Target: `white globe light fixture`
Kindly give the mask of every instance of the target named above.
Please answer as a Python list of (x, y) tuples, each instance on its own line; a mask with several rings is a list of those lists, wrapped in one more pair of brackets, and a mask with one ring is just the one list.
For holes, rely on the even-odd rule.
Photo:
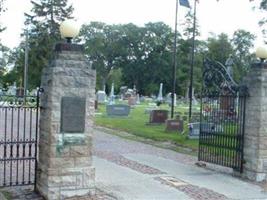
[(260, 58), (261, 62), (264, 62), (265, 59), (267, 59), (267, 49), (265, 47), (261, 46), (262, 47), (258, 47), (256, 50), (256, 57)]
[(73, 20), (68, 19), (64, 21), (60, 24), (59, 30), (60, 29), (61, 36), (64, 38), (66, 38), (68, 43), (71, 43), (72, 38), (76, 37), (79, 33), (80, 29), (80, 26)]

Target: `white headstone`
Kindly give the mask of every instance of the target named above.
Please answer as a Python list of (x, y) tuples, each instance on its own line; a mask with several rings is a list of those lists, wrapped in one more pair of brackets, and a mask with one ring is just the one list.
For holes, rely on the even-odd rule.
[[(166, 101), (171, 107), (172, 101), (172, 93), (168, 93), (166, 99), (167, 99)], [(175, 107), (177, 103), (176, 100), (176, 94), (174, 94), (174, 105)]]
[(98, 103), (105, 103), (106, 101), (106, 93), (103, 91), (99, 90), (97, 93), (97, 99)]
[(8, 89), (7, 94), (10, 95), (15, 96), (16, 95), (16, 91), (17, 87), (16, 88), (16, 83), (15, 81), (13, 85), (8, 87)]
[(198, 103), (198, 102), (195, 97), (194, 92), (194, 88), (192, 88), (192, 103), (193, 105), (197, 105)]
[(160, 87), (157, 99), (157, 101), (163, 101), (162, 91), (163, 87), (163, 83), (160, 83)]
[(115, 104), (115, 100), (114, 89), (114, 83), (112, 83), (111, 92), (110, 91), (109, 101), (109, 105), (111, 105)]
[(136, 104), (140, 104), (140, 97), (138, 93), (136, 96)]

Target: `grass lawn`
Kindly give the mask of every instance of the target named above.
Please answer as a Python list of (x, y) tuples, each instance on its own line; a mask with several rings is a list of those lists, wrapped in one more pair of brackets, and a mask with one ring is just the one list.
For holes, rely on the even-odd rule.
[[(183, 134), (176, 132), (165, 132), (165, 124), (161, 125), (146, 125), (149, 120), (149, 114), (145, 114), (145, 109), (149, 105), (144, 104), (136, 106), (133, 110), (132, 108), (128, 117), (108, 117), (106, 114), (106, 105), (99, 105), (97, 113), (103, 113), (101, 114), (96, 114), (96, 125), (124, 131), (135, 135), (141, 137), (154, 140), (155, 141), (170, 142), (177, 145), (177, 146), (181, 146), (196, 150), (198, 149), (198, 140), (187, 139), (188, 131), (188, 127), (187, 122), (184, 122), (184, 132)], [(189, 110), (185, 107), (176, 107), (175, 111), (178, 111), (183, 113)], [(161, 105), (160, 108), (170, 110), (170, 107), (166, 105)]]

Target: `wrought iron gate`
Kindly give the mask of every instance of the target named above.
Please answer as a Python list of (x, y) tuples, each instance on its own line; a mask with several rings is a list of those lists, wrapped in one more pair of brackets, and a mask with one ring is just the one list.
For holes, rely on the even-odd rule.
[(35, 172), (37, 168), (37, 150), (39, 107), (39, 90), (36, 96), (9, 96), (1, 95), (0, 98), (0, 186), (9, 186), (28, 185), (35, 184), (36, 180)]
[(242, 172), (243, 168), (243, 152), (244, 132), (245, 112), (245, 108), (247, 92), (247, 86), (238, 85), (234, 82), (230, 74), (230, 70), (225, 68), (223, 65), (218, 62), (207, 59), (204, 61), (203, 80), (203, 87), (202, 92), (201, 105), (199, 149), (198, 160), (216, 164), (232, 168), (237, 171)]

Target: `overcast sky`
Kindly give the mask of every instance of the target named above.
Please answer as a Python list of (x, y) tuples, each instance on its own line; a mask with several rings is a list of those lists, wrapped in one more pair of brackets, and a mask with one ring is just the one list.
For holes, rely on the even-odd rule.
[[(73, 4), (74, 9), (74, 17), (80, 23), (88, 23), (91, 21), (102, 21), (110, 24), (123, 23), (129, 23), (131, 22), (141, 26), (148, 22), (153, 22), (162, 21), (174, 28), (175, 6), (175, 0), (69, 0), (69, 2)], [(210, 34), (210, 32), (217, 34), (224, 32), (231, 36), (236, 29), (245, 29), (258, 36), (255, 46), (263, 44), (261, 32), (258, 22), (264, 14), (257, 10), (252, 10), (253, 7), (256, 3), (252, 3), (247, 0), (221, 0), (218, 2), (215, 0), (199, 0), (200, 2), (197, 9), (197, 17), (199, 22), (202, 39), (206, 39)], [(30, 13), (31, 7), (30, 0), (6, 0), (6, 6), (9, 10), (1, 16), (0, 22), (7, 27), (6, 31), (0, 35), (3, 44), (11, 48), (17, 46), (21, 40), (20, 35), (22, 31), (24, 19), (23, 13), (26, 12)], [(179, 21), (182, 21), (189, 8), (179, 7), (178, 15)], [(192, 6), (193, 4), (193, 0), (189, 0)], [(258, 3), (259, 0), (254, 0)]]

